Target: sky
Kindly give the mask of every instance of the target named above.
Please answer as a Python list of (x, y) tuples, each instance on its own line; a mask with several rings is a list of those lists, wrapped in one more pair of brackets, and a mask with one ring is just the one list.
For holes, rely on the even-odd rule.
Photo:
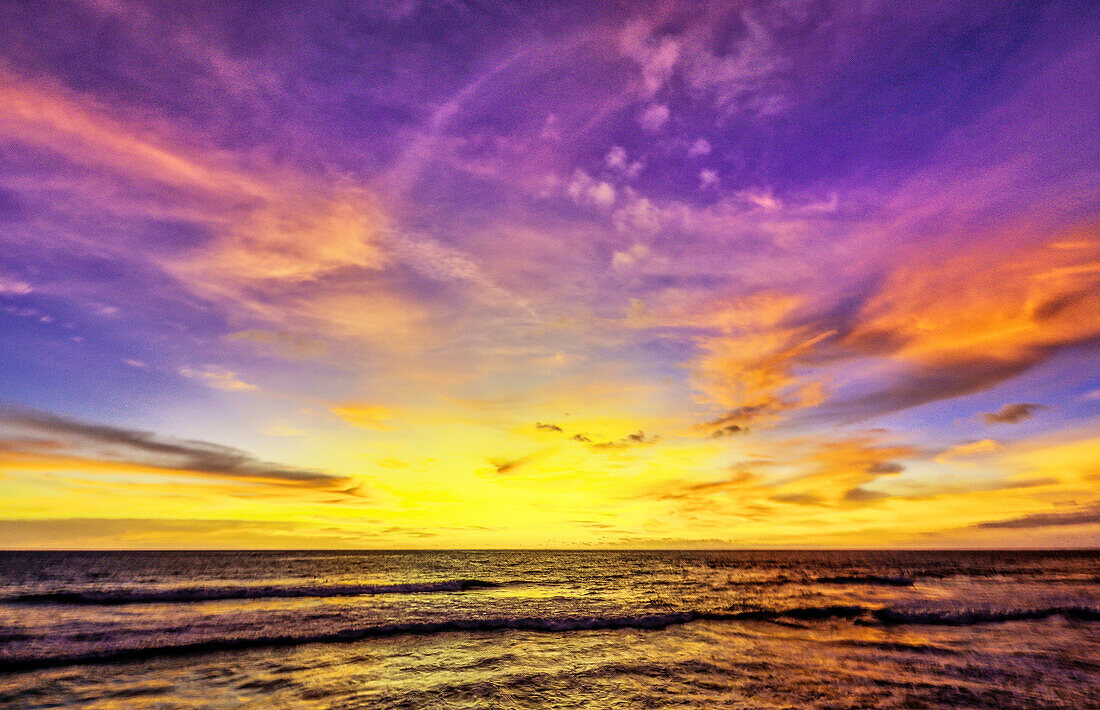
[(1091, 2), (505, 2), (413, 1), (308, 4), (267, 1), (26, 0), (0, 4), (0, 547), (15, 548), (901, 548), (1100, 546), (1100, 14)]

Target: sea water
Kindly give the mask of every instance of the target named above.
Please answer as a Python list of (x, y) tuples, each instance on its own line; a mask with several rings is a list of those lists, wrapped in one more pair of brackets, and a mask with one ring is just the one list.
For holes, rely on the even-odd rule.
[(96, 552), (0, 553), (0, 706), (16, 708), (730, 708), (1100, 708), (1100, 552), (633, 552), (475, 551), (435, 552)]

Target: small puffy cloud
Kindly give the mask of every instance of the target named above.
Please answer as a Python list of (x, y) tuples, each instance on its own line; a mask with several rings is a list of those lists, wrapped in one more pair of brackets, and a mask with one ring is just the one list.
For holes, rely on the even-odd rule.
[(228, 391), (250, 391), (260, 389), (257, 385), (244, 382), (237, 377), (237, 373), (215, 366), (207, 366), (201, 369), (186, 367), (180, 368), (178, 372), (185, 377), (198, 380), (213, 388)]
[(0, 295), (25, 295), (30, 293), (34, 290), (31, 285), (25, 282), (0, 276)]
[(567, 193), (576, 203), (604, 208), (609, 208), (615, 203), (617, 194), (614, 186), (604, 181), (597, 181), (585, 172), (577, 169), (566, 188)]
[(626, 204), (614, 212), (612, 216), (612, 221), (618, 231), (638, 231), (651, 234), (660, 231), (664, 223), (665, 215), (660, 208), (653, 204), (649, 199), (631, 196)]
[(606, 168), (629, 179), (635, 178), (642, 170), (644, 166), (642, 162), (638, 160), (630, 161), (625, 149), (620, 146), (613, 146), (605, 157), (604, 163)]
[(701, 157), (709, 155), (712, 151), (712, 146), (705, 138), (697, 138), (691, 145), (688, 150), (689, 157)]
[(1013, 424), (1021, 422), (1031, 418), (1037, 412), (1047, 409), (1044, 405), (1029, 403), (1005, 404), (999, 411), (982, 413), (982, 420), (987, 424), (996, 424), (1000, 423)]
[(638, 119), (640, 127), (648, 131), (655, 132), (661, 129), (668, 121), (670, 117), (670, 112), (667, 106), (662, 104), (656, 104), (650, 106), (641, 112)]
[(717, 186), (719, 182), (719, 177), (717, 171), (712, 169), (702, 169), (699, 174), (700, 185), (700, 189), (706, 190), (706, 189)]
[(536, 429), (561, 433), (563, 431), (561, 427), (557, 425), (552, 423), (548, 423), (538, 422), (536, 425)]
[(616, 270), (625, 270), (635, 266), (649, 257), (651, 253), (650, 248), (642, 244), (635, 244), (625, 250), (614, 252), (612, 259), (612, 267)]

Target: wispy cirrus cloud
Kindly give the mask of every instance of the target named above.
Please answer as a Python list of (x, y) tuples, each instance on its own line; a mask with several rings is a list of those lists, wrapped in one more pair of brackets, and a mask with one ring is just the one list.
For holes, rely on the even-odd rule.
[[(285, 330), (309, 331), (314, 340), (345, 336), (377, 346), (444, 334), (445, 330), (422, 327), (434, 315), (401, 268), (441, 283), (460, 295), (501, 309), (515, 309), (537, 319), (527, 300), (500, 286), (471, 255), (437, 240), (396, 231), (371, 190), (344, 182), (340, 184), (255, 155), (225, 152), (195, 136), (157, 126), (137, 125), (71, 90), (5, 75), (0, 90), (14, 108), (0, 122), (0, 133), (18, 145), (52, 153), (91, 172), (91, 181), (59, 180), (53, 188), (84, 204), (93, 200), (117, 219), (140, 225), (152, 218), (168, 220), (193, 238), (163, 245), (151, 253), (120, 243), (108, 247), (113, 256), (136, 260), (200, 297), (218, 304), (228, 318)], [(380, 321), (349, 315), (368, 303)], [(134, 185), (161, 185), (161, 191), (134, 190)]]

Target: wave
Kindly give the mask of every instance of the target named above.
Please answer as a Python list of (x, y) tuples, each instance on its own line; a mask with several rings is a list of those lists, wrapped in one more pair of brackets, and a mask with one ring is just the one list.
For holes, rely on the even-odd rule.
[(902, 587), (913, 586), (915, 582), (912, 578), (898, 576), (862, 575), (843, 575), (841, 576), (833, 576), (819, 577), (813, 580), (816, 584), (859, 585), (891, 586)]
[(863, 585), (905, 587), (913, 586), (915, 582), (913, 578), (898, 576), (866, 575), (838, 575), (836, 576), (824, 576), (812, 578), (791, 578), (784, 576), (754, 580), (731, 580), (726, 583), (726, 587), (762, 587), (792, 585), (811, 585), (815, 584), (830, 585)]
[(65, 589), (46, 592), (11, 595), (0, 599), (4, 603), (90, 605), (115, 605), (161, 603), (183, 603), (226, 600), (241, 600), (275, 598), (338, 597), (389, 594), (408, 594), (442, 592), (460, 592), (474, 589), (501, 587), (502, 583), (473, 579), (462, 579), (431, 582), (382, 585), (231, 586), (211, 587), (181, 587), (162, 589), (140, 589), (126, 588), (104, 589)]
[(346, 643), (372, 638), (402, 635), (430, 635), (452, 632), (487, 632), (512, 630), (544, 633), (620, 629), (656, 630), (695, 621), (774, 620), (784, 616), (795, 618), (825, 618), (832, 615), (850, 618), (853, 613), (864, 614), (867, 610), (857, 607), (806, 607), (782, 611), (752, 610), (732, 612), (690, 611), (638, 615), (571, 617), (511, 617), (383, 624), (318, 633), (265, 635), (200, 640), (151, 646), (98, 649), (84, 653), (54, 655), (0, 656), (0, 672), (22, 671), (50, 667), (142, 660), (162, 656), (325, 643)]
[(939, 611), (896, 609), (887, 607), (874, 610), (870, 613), (878, 622), (888, 625), (943, 625), (958, 626), (1015, 621), (1041, 620), (1056, 616), (1082, 621), (1100, 621), (1100, 609), (1080, 606), (1054, 606), (1050, 607), (1010, 609), (969, 609), (958, 611), (945, 610)]
[(572, 617), (508, 617), (383, 624), (312, 633), (263, 635), (196, 640), (150, 646), (97, 649), (82, 653), (46, 655), (0, 653), (0, 674), (53, 667), (146, 660), (158, 657), (327, 643), (348, 643), (374, 638), (404, 635), (431, 635), (456, 632), (522, 631), (548, 633), (626, 629), (657, 630), (698, 621), (753, 621), (772, 622), (840, 619), (889, 625), (910, 624), (967, 625), (1022, 620), (1039, 620), (1058, 615), (1075, 620), (1100, 621), (1100, 609), (1075, 606), (1036, 609), (951, 612), (916, 611), (856, 606), (808, 606), (779, 610), (689, 611), (635, 615)]

